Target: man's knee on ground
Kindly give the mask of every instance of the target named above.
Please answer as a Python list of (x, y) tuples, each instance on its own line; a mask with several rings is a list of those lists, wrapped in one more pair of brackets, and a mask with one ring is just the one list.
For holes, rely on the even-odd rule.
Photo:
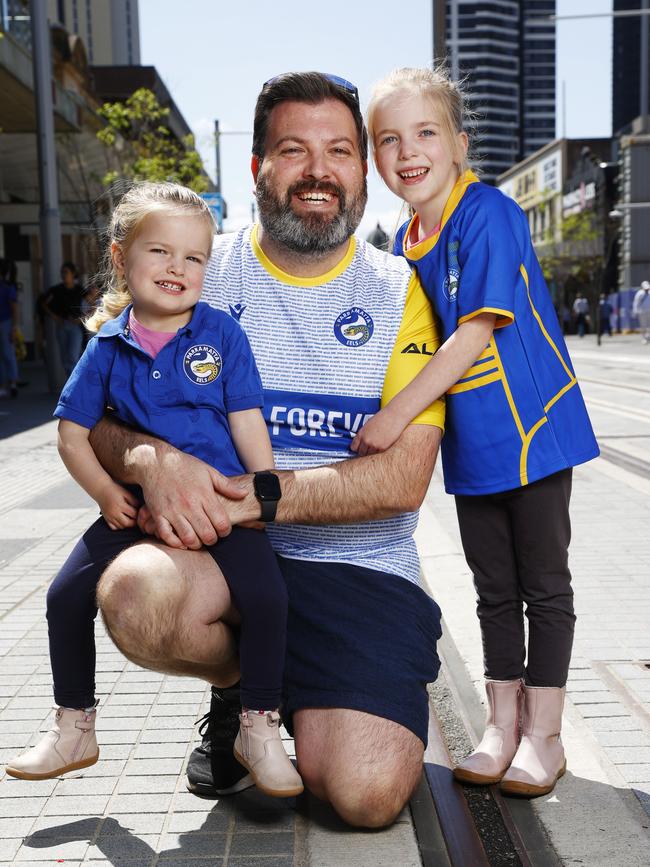
[(394, 775), (383, 768), (373, 770), (372, 765), (366, 765), (363, 769), (350, 767), (344, 772), (327, 761), (327, 757), (316, 754), (306, 755), (298, 752), (298, 768), (306, 787), (320, 799), (328, 801), (341, 818), (348, 824), (355, 827), (376, 828), (386, 827), (392, 824), (401, 812), (418, 781), (421, 770), (421, 763), (410, 769), (396, 769)]
[(112, 639), (127, 657), (139, 660), (161, 658), (168, 652), (168, 645), (174, 630), (175, 616), (179, 584), (173, 564), (158, 547), (150, 545), (138, 545), (122, 553), (110, 564), (100, 580), (97, 591), (97, 603)]
[(380, 828), (389, 826), (396, 820), (409, 798), (413, 787), (404, 787), (401, 780), (367, 780), (362, 783), (358, 780), (351, 779), (346, 786), (337, 785), (326, 789), (327, 797), (333, 808), (346, 823), (354, 827), (371, 828)]

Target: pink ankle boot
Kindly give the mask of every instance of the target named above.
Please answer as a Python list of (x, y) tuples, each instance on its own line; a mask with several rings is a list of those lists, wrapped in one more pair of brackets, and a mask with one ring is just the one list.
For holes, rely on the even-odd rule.
[(500, 788), (503, 793), (531, 797), (535, 797), (549, 793), (566, 770), (566, 761), (560, 735), (565, 688), (524, 686), (524, 710), (522, 738), (516, 754), (508, 770), (501, 780)]
[(276, 797), (290, 797), (299, 795), (303, 790), (302, 780), (285, 751), (279, 732), (280, 717), (278, 711), (268, 711), (264, 713), (255, 711), (243, 711), (240, 717), (240, 729), (235, 741), (233, 750), (235, 758), (249, 771), (258, 789), (269, 795)]
[(40, 780), (53, 778), (67, 772), (87, 767), (97, 762), (99, 753), (95, 732), (96, 710), (77, 710), (57, 707), (54, 727), (34, 747), (9, 762), (5, 769), (8, 775), (25, 780)]
[(520, 705), (523, 687), (522, 679), (509, 681), (486, 680), (485, 684), (488, 706), (486, 728), (482, 740), (474, 751), (453, 770), (454, 777), (461, 782), (484, 785), (498, 782), (509, 766), (517, 750), (519, 738)]

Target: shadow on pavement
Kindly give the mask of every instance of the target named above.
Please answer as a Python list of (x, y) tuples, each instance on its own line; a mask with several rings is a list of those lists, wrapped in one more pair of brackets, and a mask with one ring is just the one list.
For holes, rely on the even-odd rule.
[[(58, 824), (39, 830), (24, 838), (24, 848), (48, 849), (47, 859), (76, 860), (65, 852), (65, 846), (75, 841), (87, 841), (99, 850), (104, 859), (113, 864), (128, 864), (147, 867), (160, 859), (167, 865), (194, 864), (220, 864), (227, 850), (233, 862), (241, 865), (262, 863), (279, 867), (294, 864), (294, 827), (296, 815), (303, 812), (298, 803), (304, 799), (275, 800), (252, 790), (218, 802), (204, 819), (201, 827), (188, 830), (174, 830), (185, 824), (191, 824), (195, 813), (174, 812), (171, 829), (162, 834), (145, 832), (140, 835), (128, 827), (129, 816), (121, 814), (118, 820), (112, 817), (90, 817), (60, 825), (60, 818), (52, 818)], [(160, 838), (160, 846), (155, 849), (149, 844)], [(277, 856), (269, 862), (268, 855)], [(166, 848), (165, 836), (170, 838)], [(115, 810), (119, 810), (119, 796)], [(141, 817), (134, 815), (134, 823)]]
[(34, 362), (21, 365), (21, 378), (26, 384), (18, 389), (18, 396), (14, 399), (8, 398), (0, 398), (0, 440), (37, 427), (52, 420), (52, 414), (57, 404), (57, 395), (49, 393), (46, 371), (43, 362)]

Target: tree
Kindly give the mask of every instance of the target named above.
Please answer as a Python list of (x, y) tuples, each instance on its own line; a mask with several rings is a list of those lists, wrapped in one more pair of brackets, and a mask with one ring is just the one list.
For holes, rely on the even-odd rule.
[(173, 181), (189, 187), (197, 192), (205, 192), (208, 188), (208, 179), (204, 172), (201, 158), (196, 150), (193, 135), (187, 135), (181, 141), (172, 133), (166, 121), (171, 110), (160, 105), (154, 93), (146, 88), (139, 88), (124, 102), (105, 103), (98, 111), (107, 124), (97, 132), (97, 137), (109, 151), (112, 166), (102, 178), (103, 185), (110, 188), (121, 179), (137, 181)]
[(592, 294), (599, 292), (604, 265), (604, 244), (602, 223), (598, 213), (593, 210), (585, 210), (562, 219), (560, 230), (562, 240), (558, 242), (551, 239), (544, 243), (539, 252), (539, 260), (546, 280), (564, 286), (573, 284), (578, 287), (588, 287)]

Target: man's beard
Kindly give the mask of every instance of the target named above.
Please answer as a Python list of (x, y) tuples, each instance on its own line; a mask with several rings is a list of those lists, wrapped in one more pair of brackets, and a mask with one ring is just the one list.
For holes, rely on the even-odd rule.
[[(283, 201), (278, 197), (261, 174), (257, 181), (256, 192), (260, 221), (265, 232), (277, 243), (296, 253), (316, 255), (325, 254), (337, 248), (350, 238), (361, 221), (367, 201), (367, 186), (365, 177), (357, 193), (348, 197), (342, 187), (327, 181), (301, 181), (289, 186)], [(301, 215), (296, 214), (291, 207), (292, 196), (298, 193), (321, 192), (338, 196), (339, 211), (333, 216), (318, 213)]]

